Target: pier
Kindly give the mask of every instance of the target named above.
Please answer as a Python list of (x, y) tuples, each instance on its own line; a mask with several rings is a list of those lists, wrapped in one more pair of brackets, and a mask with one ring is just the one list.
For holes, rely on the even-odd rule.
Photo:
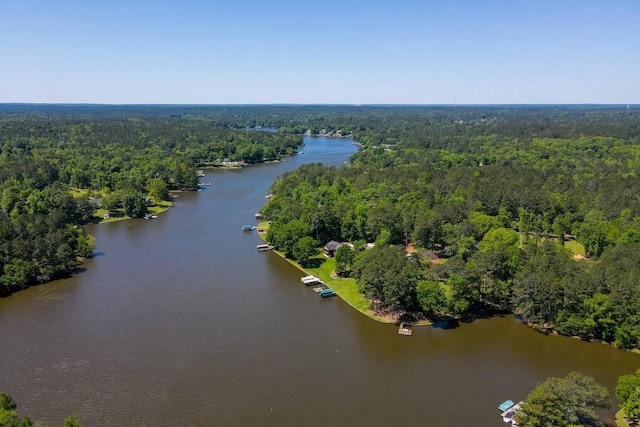
[(403, 324), (405, 323), (401, 323), (398, 330), (398, 334), (401, 335), (407, 336), (411, 336), (413, 331), (408, 327), (410, 326)]

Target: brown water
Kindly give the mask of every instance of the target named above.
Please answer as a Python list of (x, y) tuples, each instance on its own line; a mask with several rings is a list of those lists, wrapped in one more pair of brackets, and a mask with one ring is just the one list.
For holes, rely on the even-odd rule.
[(240, 231), (264, 203), (268, 186), (278, 174), (309, 162), (341, 164), (355, 149), (350, 140), (308, 139), (303, 154), (277, 164), (255, 166), (242, 170), (209, 171), (205, 180), (214, 183), (203, 192), (180, 194), (175, 207), (152, 221), (134, 220), (89, 227), (98, 240), (97, 256), (86, 263), (84, 271), (69, 279), (33, 288), (0, 301), (0, 389), (14, 395), (21, 411), (56, 427), (67, 414), (78, 413), (87, 426), (360, 426), (418, 424), (433, 426), (504, 426), (496, 408), (504, 399), (521, 400), (533, 386), (547, 377), (563, 375), (575, 369), (586, 373), (613, 390), (617, 376), (640, 368), (640, 357), (605, 346), (536, 333), (510, 317), (480, 320), (451, 329), (417, 328), (411, 338), (397, 335), (397, 327), (371, 321), (339, 299), (322, 299), (300, 283), (301, 272), (274, 254), (256, 252), (257, 235)]

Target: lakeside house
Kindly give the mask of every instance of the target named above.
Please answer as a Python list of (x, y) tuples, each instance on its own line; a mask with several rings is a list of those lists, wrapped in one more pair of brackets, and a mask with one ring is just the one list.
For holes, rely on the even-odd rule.
[(333, 257), (338, 248), (345, 244), (334, 240), (330, 240), (323, 248), (325, 256), (329, 257)]
[(102, 206), (102, 197), (89, 197), (88, 199), (91, 204), (97, 209), (100, 209)]

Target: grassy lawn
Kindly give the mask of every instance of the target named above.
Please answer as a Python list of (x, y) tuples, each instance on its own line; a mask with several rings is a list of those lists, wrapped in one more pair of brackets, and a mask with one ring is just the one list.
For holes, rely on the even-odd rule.
[(156, 203), (156, 205), (148, 208), (148, 212), (153, 214), (157, 214), (165, 211), (169, 209), (173, 206), (173, 202), (171, 201), (164, 201)]
[(621, 408), (616, 414), (615, 417), (616, 421), (616, 425), (619, 427), (629, 427), (629, 425), (624, 416), (624, 412)]
[(94, 216), (98, 222), (102, 223), (118, 221), (126, 219), (129, 219), (129, 217), (125, 216), (123, 211), (121, 216), (109, 216), (111, 217), (104, 219), (104, 215), (109, 212), (107, 209), (101, 208), (96, 210), (94, 214)]
[(260, 236), (264, 239), (264, 236), (268, 230), (270, 226), (271, 221), (260, 221), (257, 227), (258, 227), (258, 231)]
[[(308, 275), (313, 275), (317, 277), (325, 283), (329, 287), (335, 291), (337, 295), (350, 305), (365, 315), (372, 319), (385, 323), (390, 323), (388, 319), (383, 318), (374, 314), (369, 309), (371, 302), (358, 292), (357, 285), (355, 279), (347, 278), (332, 278), (331, 275), (335, 268), (335, 259), (331, 258), (327, 259), (324, 255), (317, 256), (316, 258), (323, 261), (321, 265), (317, 268), (303, 268), (298, 262), (286, 258), (282, 252), (278, 251), (273, 251), (284, 258), (289, 262), (297, 267)], [(261, 229), (263, 225), (262, 221), (259, 226)], [(264, 237), (262, 232), (260, 237)]]
[(83, 198), (87, 198), (90, 191), (86, 189), (70, 188), (69, 191), (74, 199)]
[[(132, 219), (125, 215), (123, 209), (118, 209), (119, 212), (122, 212), (122, 216), (111, 216), (105, 219), (103, 215), (109, 212), (107, 209), (101, 208), (96, 210), (94, 217), (98, 220), (96, 221), (102, 223), (113, 222), (128, 219)], [(151, 214), (158, 214), (165, 211), (169, 209), (173, 206), (173, 201), (163, 201), (158, 203), (154, 206), (148, 208), (148, 212)]]
[(575, 254), (579, 255), (584, 256), (586, 255), (584, 246), (582, 244), (575, 240), (565, 241), (565, 246)]
[(379, 321), (386, 321), (382, 318), (374, 315), (369, 309), (371, 302), (364, 295), (359, 292), (355, 279), (349, 278), (331, 277), (331, 273), (335, 270), (335, 258), (325, 259), (324, 262), (317, 268), (310, 268), (305, 270), (319, 278), (349, 304), (364, 314)]

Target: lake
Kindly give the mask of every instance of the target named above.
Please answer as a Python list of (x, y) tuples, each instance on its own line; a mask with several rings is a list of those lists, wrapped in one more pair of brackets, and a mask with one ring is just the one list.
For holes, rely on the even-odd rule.
[(416, 327), (412, 337), (398, 336), (396, 326), (378, 323), (359, 313), (339, 298), (322, 299), (299, 281), (304, 274), (274, 253), (257, 251), (258, 235), (241, 231), (243, 224), (255, 224), (254, 214), (263, 206), (269, 185), (279, 175), (311, 161), (340, 167), (357, 148), (350, 139), (305, 138), (304, 153), (277, 163), (257, 165), (240, 170), (207, 170), (204, 180), (213, 183), (202, 192), (180, 193), (173, 208), (153, 220), (131, 220), (86, 227), (97, 239), (96, 255), (73, 277), (26, 290), (0, 301), (0, 389), (15, 397), (21, 412), (52, 426), (60, 425), (65, 416), (77, 412), (86, 426), (292, 426), (363, 425), (504, 426), (496, 408), (504, 399), (521, 400), (536, 384), (549, 376), (562, 376), (573, 370), (585, 372), (612, 390), (618, 376), (640, 369), (640, 357), (608, 346), (537, 333), (509, 316), (478, 320), (452, 328)]

